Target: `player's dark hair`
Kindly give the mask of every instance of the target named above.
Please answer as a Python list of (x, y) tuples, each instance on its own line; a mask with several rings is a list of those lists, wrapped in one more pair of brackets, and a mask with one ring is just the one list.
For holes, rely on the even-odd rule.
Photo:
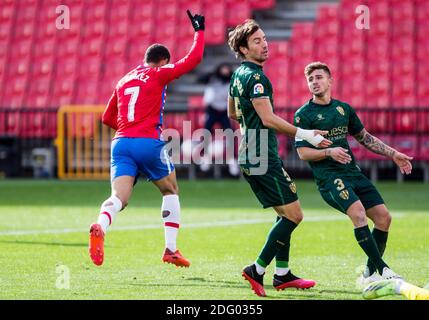
[(229, 32), (228, 37), (228, 43), (231, 49), (235, 54), (237, 58), (245, 58), (244, 54), (240, 51), (240, 47), (248, 48), (248, 41), (249, 37), (259, 30), (260, 26), (252, 19), (246, 19), (244, 23), (237, 25), (234, 29)]
[(145, 59), (145, 63), (159, 63), (161, 60), (166, 59), (170, 62), (170, 54), (168, 49), (164, 46), (160, 44), (152, 44), (146, 51), (144, 61)]
[(317, 61), (318, 62), (313, 62), (309, 64), (305, 67), (304, 72), (305, 76), (308, 77), (313, 71), (318, 70), (324, 70), (331, 78), (331, 72), (327, 64)]

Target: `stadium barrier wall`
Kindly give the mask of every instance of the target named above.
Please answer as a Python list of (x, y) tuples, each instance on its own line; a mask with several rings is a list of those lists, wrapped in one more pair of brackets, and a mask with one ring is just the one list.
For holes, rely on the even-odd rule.
[(58, 179), (86, 179), (88, 180), (109, 179), (110, 175), (110, 146), (114, 131), (101, 123), (101, 117), (105, 106), (99, 105), (66, 105), (59, 108), (57, 118), (57, 137), (55, 141), (57, 148), (57, 153)]

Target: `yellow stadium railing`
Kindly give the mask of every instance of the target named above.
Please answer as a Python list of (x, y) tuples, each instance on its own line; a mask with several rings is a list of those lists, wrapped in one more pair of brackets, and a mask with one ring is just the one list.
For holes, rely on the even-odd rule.
[(104, 106), (98, 105), (66, 105), (59, 108), (57, 123), (57, 136), (56, 141), (58, 161), (58, 178), (63, 179), (108, 179), (110, 175), (110, 144), (114, 131), (101, 123), (101, 116), (104, 110)]

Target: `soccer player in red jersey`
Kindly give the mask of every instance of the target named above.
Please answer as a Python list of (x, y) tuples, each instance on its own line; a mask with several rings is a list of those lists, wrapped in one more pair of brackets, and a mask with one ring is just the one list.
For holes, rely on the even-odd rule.
[(152, 45), (146, 50), (144, 65), (140, 65), (119, 80), (103, 114), (102, 119), (103, 123), (116, 130), (116, 134), (112, 142), (111, 151), (111, 196), (102, 203), (97, 223), (91, 225), (90, 230), (89, 253), (94, 264), (101, 265), (104, 259), (104, 237), (108, 227), (112, 222), (119, 211), (125, 208), (131, 196), (135, 182), (140, 172), (144, 173), (159, 189), (163, 197), (161, 211), (164, 222), (166, 246), (162, 260), (177, 266), (189, 267), (190, 263), (176, 248), (176, 241), (180, 220), (180, 206), (178, 194), (178, 187), (174, 167), (165, 149), (165, 144), (161, 137), (166, 88), (168, 83), (194, 69), (202, 61), (204, 49), (204, 36), (205, 20), (203, 15), (193, 15), (187, 11), (195, 32), (193, 45), (190, 51), (184, 58), (173, 64), (169, 64), (170, 54), (167, 48), (159, 44)]

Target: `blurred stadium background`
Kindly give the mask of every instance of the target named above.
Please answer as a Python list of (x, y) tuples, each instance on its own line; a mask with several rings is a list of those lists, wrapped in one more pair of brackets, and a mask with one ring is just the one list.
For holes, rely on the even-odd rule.
[[(255, 257), (274, 219), (268, 210), (263, 211), (244, 181), (211, 178), (230, 178), (228, 170), (219, 164), (205, 174), (196, 165), (177, 166), (183, 211), (183, 224), (179, 244), (194, 264), (189, 270), (169, 268), (159, 262), (163, 248), (162, 227), (159, 217), (160, 195), (151, 184), (137, 184), (132, 201), (124, 214), (116, 221), (108, 238), (105, 265), (97, 269), (87, 255), (88, 227), (96, 217), (100, 204), (109, 193), (109, 159), (111, 131), (100, 123), (100, 115), (118, 79), (141, 62), (147, 46), (154, 42), (166, 43), (175, 59), (182, 57), (191, 46), (193, 31), (184, 10), (206, 15), (206, 46), (204, 60), (196, 69), (169, 85), (164, 120), (165, 128), (175, 128), (182, 133), (182, 121), (191, 119), (193, 129), (203, 128), (205, 117), (202, 96), (205, 85), (197, 80), (223, 61), (239, 64), (225, 43), (229, 28), (251, 17), (261, 24), (269, 40), (270, 56), (264, 69), (273, 83), (276, 113), (290, 121), (296, 109), (309, 99), (302, 68), (311, 61), (320, 60), (329, 64), (334, 74), (334, 96), (350, 103), (357, 111), (369, 131), (400, 150), (415, 157), (413, 175), (402, 178), (392, 163), (368, 152), (352, 141), (352, 147), (363, 169), (374, 179), (391, 180), (376, 183), (394, 218), (386, 260), (411, 282), (420, 285), (427, 283), (429, 154), (429, 83), (426, 78), (429, 70), (429, 0), (193, 0), (66, 0), (0, 0), (0, 178), (0, 205), (1, 299), (257, 299), (240, 276), (241, 268)], [(313, 182), (299, 180), (297, 184), (306, 219), (294, 235), (292, 267), (307, 277), (317, 279), (319, 285), (310, 291), (267, 292), (272, 299), (361, 299), (361, 291), (355, 285), (356, 267), (365, 262), (364, 255), (355, 243), (349, 220), (323, 202)], [(290, 139), (279, 135), (281, 156), (293, 178), (311, 178), (307, 164), (297, 158)], [(356, 29), (356, 8), (362, 4), (370, 8), (370, 30)], [(57, 8), (66, 4), (70, 14), (70, 29), (56, 29)], [(58, 267), (69, 267), (71, 274), (71, 290), (61, 290), (57, 285)], [(185, 178), (210, 178), (195, 183)], [(92, 179), (101, 181), (68, 181)], [(407, 183), (397, 184), (403, 178)]]
[[(117, 0), (0, 0), (0, 174), (5, 177), (108, 178), (110, 131), (99, 124), (99, 116), (117, 80), (128, 71), (140, 63), (149, 44), (159, 42), (168, 46), (175, 60), (185, 55), (191, 45), (193, 32), (184, 13), (186, 9), (206, 15), (206, 47), (204, 59), (197, 69), (169, 85), (164, 127), (182, 130), (182, 120), (192, 120), (193, 129), (204, 127), (202, 95), (205, 86), (197, 81), (200, 75), (212, 70), (220, 62), (228, 61), (237, 66), (237, 62), (225, 43), (228, 29), (248, 18), (257, 19), (269, 39), (270, 57), (264, 69), (273, 83), (276, 112), (291, 122), (295, 110), (310, 98), (302, 71), (309, 61), (319, 60), (330, 64), (335, 79), (334, 97), (349, 102), (358, 112), (368, 130), (407, 154), (414, 156), (415, 171), (408, 179), (429, 182), (429, 83), (425, 77), (429, 71), (427, 60), (429, 53), (429, 2), (425, 0), (223, 0), (165, 0), (161, 1)], [(391, 162), (372, 154), (352, 141), (353, 150), (362, 167), (372, 178), (403, 179)], [(310, 177), (307, 164), (298, 160), (290, 139), (279, 135), (280, 153), (294, 177)], [(362, 4), (370, 8), (370, 29), (356, 29), (357, 7)], [(55, 12), (58, 5), (67, 5), (70, 13), (70, 29), (56, 29), (56, 20), (62, 11)], [(192, 167), (178, 168), (179, 173), (191, 178), (202, 176), (201, 172)], [(227, 172), (218, 168), (215, 177), (227, 176)]]

